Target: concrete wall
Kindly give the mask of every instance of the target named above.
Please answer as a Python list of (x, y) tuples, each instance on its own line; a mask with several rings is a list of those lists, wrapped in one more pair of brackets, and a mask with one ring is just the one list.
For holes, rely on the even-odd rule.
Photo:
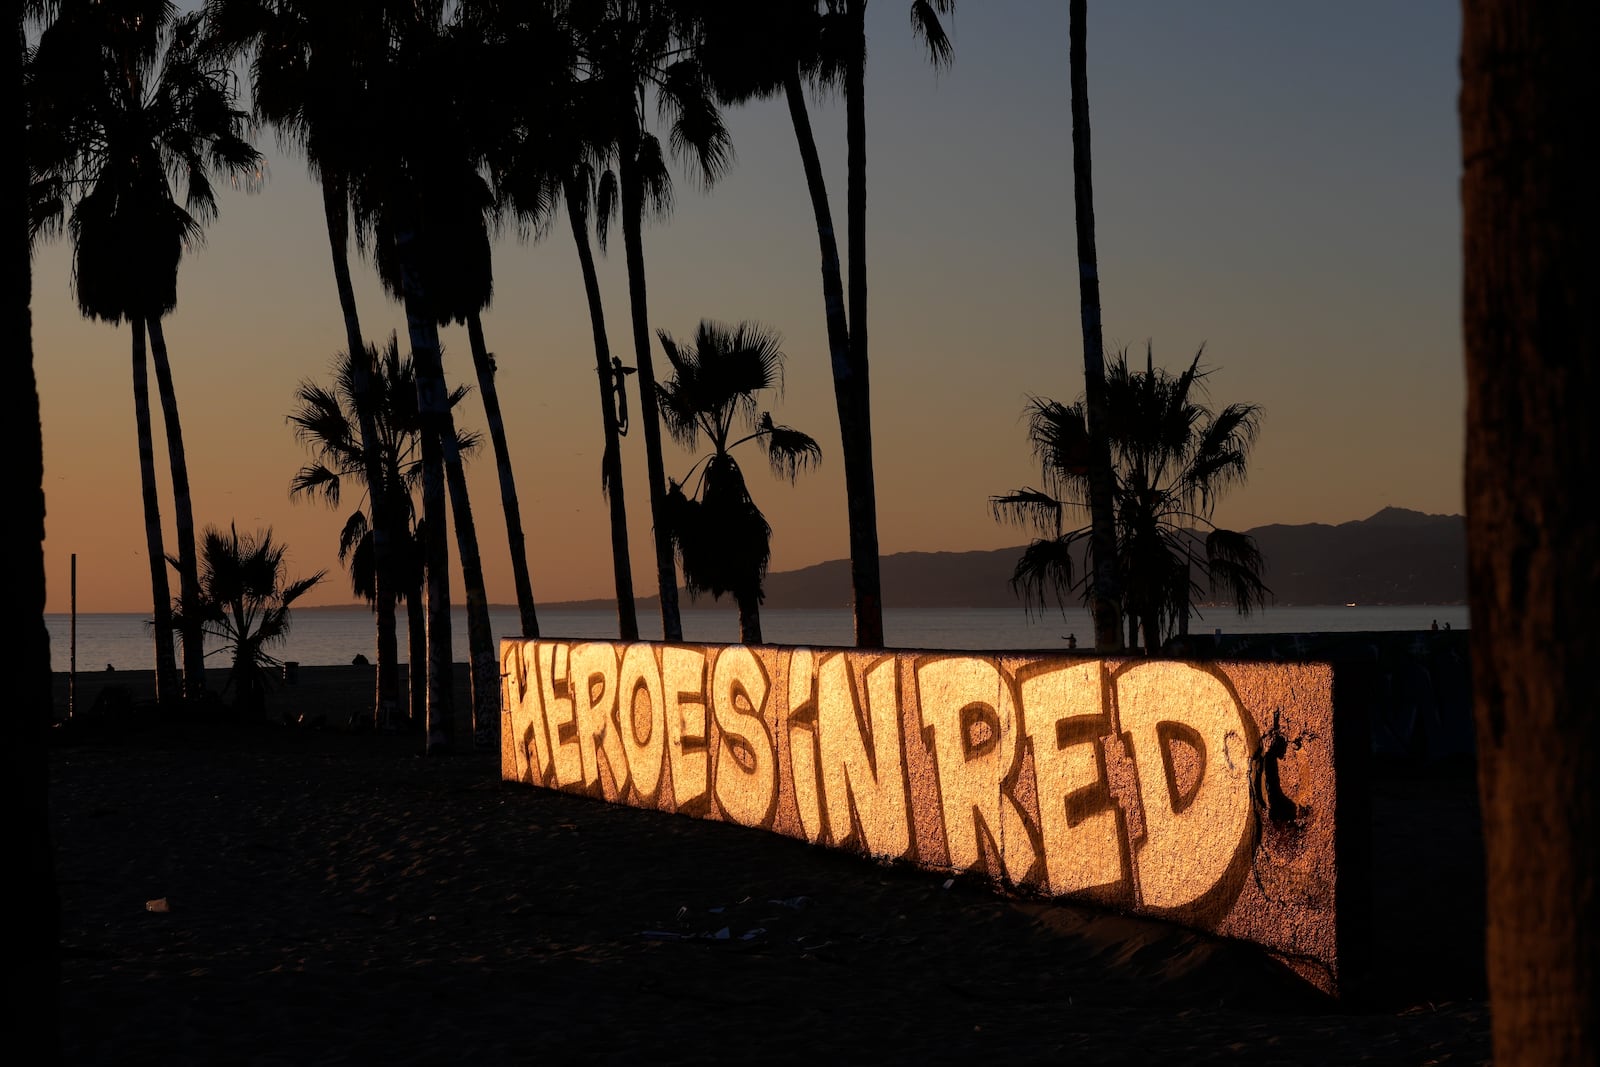
[[(1336, 832), (1341, 797), (1335, 774), (1334, 673), (1329, 665), (1103, 660), (1065, 656), (510, 640), (503, 642), (502, 777), (635, 806), (736, 823), (938, 872), (976, 872), (1016, 891), (1082, 900), (1259, 943), (1320, 989), (1339, 991), (1354, 923), (1341, 928), (1340, 903), (1365, 868)], [(1365, 728), (1347, 731), (1365, 748)]]

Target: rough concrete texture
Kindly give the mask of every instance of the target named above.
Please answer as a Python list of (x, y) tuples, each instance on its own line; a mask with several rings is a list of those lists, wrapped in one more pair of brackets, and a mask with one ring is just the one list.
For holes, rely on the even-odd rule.
[(977, 872), (1013, 890), (1077, 899), (1259, 943), (1321, 990), (1338, 993), (1359, 922), (1353, 913), (1340, 919), (1340, 881), (1365, 876), (1359, 857), (1343, 863), (1336, 773), (1333, 668), (1325, 664), (1104, 660), (1066, 656), (528, 640), (503, 641), (502, 777), (619, 803), (732, 822), (934, 871)]

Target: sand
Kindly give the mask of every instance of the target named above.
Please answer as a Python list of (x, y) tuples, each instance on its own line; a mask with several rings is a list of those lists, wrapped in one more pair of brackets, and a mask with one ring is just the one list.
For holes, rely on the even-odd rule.
[[(1485, 1063), (1490, 1055), (1482, 973), (1482, 874), (1470, 769), (1386, 768), (1374, 773), (1374, 967), (1363, 995), (1337, 1004), (1311, 994), (1252, 946), (1224, 943), (1177, 928), (1044, 901), (1012, 899), (986, 885), (868, 862), (743, 828), (623, 808), (498, 781), (497, 753), (421, 758), (419, 738), (281, 726), (284, 716), (340, 725), (365, 701), (371, 672), (352, 667), (300, 668), (298, 683), (271, 695), (273, 725), (141, 720), (63, 732), (51, 749), (52, 814), (63, 925), (63, 1046), (68, 1063), (494, 1064), (546, 1060), (685, 1062), (775, 1060), (907, 1061), (991, 1057), (1100, 1063)], [(80, 709), (108, 682), (148, 696), (148, 673), (80, 676)]]

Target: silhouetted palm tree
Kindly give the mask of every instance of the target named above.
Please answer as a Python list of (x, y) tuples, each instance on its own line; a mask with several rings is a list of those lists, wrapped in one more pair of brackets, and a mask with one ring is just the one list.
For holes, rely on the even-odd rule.
[(677, 480), (669, 488), (669, 532), (682, 561), (686, 585), (692, 596), (707, 590), (715, 597), (731, 592), (739, 609), (741, 642), (762, 643), (759, 609), (770, 553), (771, 528), (750, 495), (733, 449), (753, 441), (765, 451), (774, 473), (793, 481), (801, 470), (820, 462), (821, 448), (808, 434), (774, 423), (769, 412), (758, 410), (758, 392), (781, 390), (783, 357), (777, 334), (749, 321), (733, 327), (703, 320), (691, 346), (677, 342), (665, 332), (657, 333), (675, 373), (659, 390), (661, 416), (674, 439), (690, 451), (696, 448), (703, 433), (712, 448), (683, 478), (686, 485), (701, 468), (694, 490), (686, 495)]
[[(350, 174), (359, 167), (368, 131), (370, 100), (364, 72), (387, 51), (386, 0), (347, 0), (334, 4), (310, 0), (206, 0), (208, 37), (223, 53), (249, 53), (255, 114), (301, 146), (320, 186), (336, 289), (345, 324), (347, 352), (367, 352), (354, 295), (348, 252)], [(391, 724), (399, 697), (395, 600), (387, 586), (401, 579), (390, 576), (390, 543), (410, 535), (381, 521), (371, 529), (376, 605), (375, 721)], [(366, 479), (374, 515), (388, 515), (377, 433), (367, 399), (373, 370), (357, 361), (352, 378)]]
[[(781, 0), (757, 6), (740, 0), (688, 0), (697, 32), (696, 44), (722, 100), (732, 102), (784, 94), (800, 153), (818, 231), (826, 322), (845, 474), (856, 643), (864, 648), (883, 645), (881, 587), (872, 446), (867, 320), (866, 217), (866, 146), (864, 89), (866, 0)], [(847, 238), (850, 286), (846, 294), (833, 217), (804, 93), (807, 82), (830, 87), (842, 86), (846, 101), (847, 139)], [(954, 12), (955, 0), (913, 0), (908, 9), (913, 30), (924, 42), (936, 67), (950, 62), (953, 48), (939, 17)]]
[(1087, 17), (1085, 0), (1071, 0), (1069, 38), (1075, 216), (1086, 400), (1085, 415), (1088, 440), (1088, 482), (1093, 572), (1089, 585), (1089, 601), (1094, 622), (1096, 649), (1104, 654), (1122, 648), (1120, 617), (1123, 592), (1114, 560), (1117, 539), (1111, 445), (1106, 427), (1105, 368), (1094, 217), (1090, 128), (1085, 47)]
[[(499, 723), (499, 670), (471, 504), (449, 404), (437, 324), (449, 312), (455, 265), (447, 256), (449, 243), (439, 241), (433, 214), (448, 218), (471, 189), (456, 156), (447, 150), (435, 152), (434, 137), (448, 139), (458, 102), (433, 65), (441, 30), (437, 8), (419, 4), (397, 23), (389, 59), (370, 75), (371, 91), (385, 105), (372, 116), (374, 149), (352, 184), (358, 220), (380, 245), (379, 257), (392, 256), (401, 284), (423, 428), (423, 508), (427, 541), (429, 672), (428, 751), (439, 751), (451, 744), (453, 671), (450, 634), (446, 507), (453, 519), (466, 595), (474, 744), (482, 748), (494, 745)], [(468, 270), (482, 263), (465, 262)]]
[[(1177, 377), (1155, 367), (1148, 349), (1146, 370), (1130, 372), (1125, 351), (1108, 365), (1106, 381), (1107, 432), (1113, 449), (1117, 515), (1117, 565), (1125, 593), (1123, 611), (1130, 624), (1130, 642), (1136, 627), (1143, 630), (1145, 650), (1154, 653), (1169, 634), (1186, 632), (1194, 592), (1201, 590), (1191, 574), (1198, 569), (1207, 579), (1212, 594), (1227, 596), (1241, 616), (1262, 605), (1269, 592), (1260, 579), (1263, 560), (1251, 536), (1217, 527), (1211, 520), (1220, 493), (1245, 478), (1249, 451), (1259, 430), (1260, 408), (1253, 404), (1231, 404), (1215, 414), (1196, 399), (1206, 372), (1199, 368), (1200, 355)], [(1030, 544), (1017, 564), (1011, 584), (1034, 606), (1042, 608), (1049, 593), (1062, 605), (1069, 591), (1085, 587), (1088, 575), (1074, 570), (1083, 543), (1092, 535), (1089, 525), (1067, 530), (1064, 517), (1087, 512), (1091, 448), (1086, 426), (1086, 400), (1069, 406), (1037, 397), (1031, 406), (1029, 435), (1043, 475), (1043, 488), (1026, 488), (991, 498), (996, 518), (1035, 527), (1044, 535)]]
[[(25, 210), (29, 202), (29, 155), (14, 148), (5, 181), (12, 212), (7, 257), (13, 267), (4, 346), (9, 358), (8, 413), (4, 421), (5, 474), (4, 495), (11, 510), (12, 538), (8, 592), (20, 628), (5, 643), (2, 663), (10, 685), (16, 723), (6, 746), (4, 801), (14, 827), (11, 853), (15, 899), (32, 919), (13, 930), (11, 1002), (16, 1019), (26, 1019), (41, 1047), (36, 1055), (51, 1062), (60, 1060), (60, 912), (51, 836), (48, 736), (53, 712), (49, 633), (45, 623), (46, 585), (44, 553), (45, 507), (42, 424), (31, 331), (31, 259)], [(5, 67), (0, 73), (0, 113), (7, 125), (4, 137), (13, 146), (25, 145), (28, 127), (24, 85), (23, 18), (40, 15), (45, 4), (27, 2), (7, 9), (6, 25), (13, 38), (5, 48)]]
[[(412, 360), (402, 357), (394, 336), (382, 351), (370, 346), (363, 360), (352, 360), (347, 352), (335, 358), (333, 387), (302, 380), (295, 394), (297, 406), (288, 417), (297, 438), (318, 460), (300, 469), (290, 483), (290, 498), (319, 497), (330, 507), (339, 507), (345, 482), (353, 478), (368, 499), (348, 516), (339, 536), (339, 559), (348, 566), (353, 591), (376, 607), (380, 595), (394, 598), (388, 610), (392, 618), (399, 598), (406, 598), (409, 606), (420, 601), (423, 572), (414, 495), (421, 478), (420, 427)], [(359, 429), (358, 405), (369, 404), (385, 485), (384, 500), (398, 512), (384, 524), (402, 534), (391, 543), (391, 581), (380, 587), (372, 521), (377, 507), (367, 487), (366, 455)], [(417, 656), (418, 640), (425, 638), (425, 625), (413, 617), (410, 647), (414, 650), (413, 683), (425, 674), (425, 643)], [(367, 397), (357, 400), (356, 365), (364, 363), (378, 372), (369, 376)], [(477, 435), (457, 431), (457, 447), (466, 455), (480, 447)], [(419, 694), (414, 684), (410, 720), (417, 721), (425, 714), (425, 690)], [(449, 398), (452, 408), (463, 400), (468, 389), (458, 386)], [(379, 719), (374, 724), (383, 729), (399, 724)]]
[[(282, 664), (269, 650), (285, 640), (290, 630), (291, 604), (323, 579), (325, 571), (291, 583), (286, 576), (285, 546), (273, 543), (270, 528), (242, 538), (232, 526), (226, 534), (216, 527), (206, 528), (200, 550), (201, 592), (198, 623), (219, 642), (218, 651), (231, 655), (231, 671), (222, 693), (233, 690), (236, 711), (259, 716), (264, 709), (264, 697)], [(189, 609), (175, 604), (175, 614)]]
[[(502, 50), (491, 46), (472, 24), (438, 29), (425, 40), (427, 69), (450, 91), (445, 98), (409, 107), (407, 119), (429, 135), (427, 177), (417, 188), (428, 199), (419, 214), (415, 238), (418, 260), (435, 266), (429, 272), (428, 298), (439, 326), (465, 323), (496, 464), (522, 637), (540, 636), (516, 485), (495, 378), (495, 359), (488, 349), (480, 316), (494, 295), (490, 222), (498, 210), (497, 198), (479, 168), (491, 140), (499, 140), (499, 74), (518, 69)], [(392, 296), (403, 300), (403, 278), (393, 242), (379, 241), (376, 258), (381, 280)]]
[(515, 102), (512, 131), (491, 149), (490, 164), (499, 196), (517, 216), (524, 236), (542, 233), (557, 210), (564, 208), (578, 255), (591, 322), (603, 434), (601, 486), (608, 503), (619, 634), (625, 642), (638, 638), (621, 457), (618, 400), (625, 397), (619, 371), (611, 356), (589, 225), (610, 140), (605, 133), (607, 116), (593, 82), (578, 77), (578, 46), (559, 4), (476, 4), (498, 46), (523, 56), (536, 49), (541, 53), (538, 82), (525, 82), (505, 97)]
[(691, 156), (703, 183), (710, 185), (726, 167), (730, 152), (729, 139), (698, 60), (680, 44), (682, 5), (659, 0), (575, 0), (568, 14), (598, 110), (606, 116), (603, 134), (618, 164), (616, 187), (601, 183), (599, 201), (600, 238), (604, 240), (605, 222), (614, 204), (620, 204), (629, 286), (633, 339), (640, 391), (640, 423), (644, 434), (664, 639), (682, 640), (673, 549), (665, 524), (666, 488), (651, 348), (642, 230), (646, 210), (664, 214), (670, 207), (671, 191), (662, 144), (647, 127), (644, 109), (647, 93), (653, 94), (658, 112), (669, 120), (671, 146)]
[[(163, 409), (174, 492), (181, 602), (192, 607), (184, 613), (185, 671), (193, 693), (204, 686), (203, 642), (192, 606), (199, 593), (192, 510), (178, 408), (160, 318), (175, 308), (177, 269), (185, 246), (199, 239), (203, 223), (216, 215), (213, 173), (249, 181), (259, 173), (259, 155), (243, 138), (246, 116), (234, 106), (234, 82), (226, 66), (202, 48), (200, 15), (181, 15), (159, 0), (64, 4), (59, 18), (43, 32), (33, 58), (34, 125), (56, 132), (55, 138), (30, 138), (30, 148), (51, 153), (32, 162), (36, 173), (54, 180), (55, 203), (34, 218), (40, 233), (58, 229), (64, 217), (73, 241), (75, 290), (80, 310), (88, 317), (132, 325), (135, 396), (157, 639), (158, 697), (166, 698), (174, 692), (167, 597), (148, 405), (144, 333), (149, 333)], [(173, 197), (168, 175), (182, 176), (186, 196), (181, 206)]]

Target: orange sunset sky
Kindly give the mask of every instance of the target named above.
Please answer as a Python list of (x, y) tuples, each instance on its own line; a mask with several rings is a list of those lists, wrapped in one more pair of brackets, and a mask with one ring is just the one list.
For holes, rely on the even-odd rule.
[[(1459, 153), (1455, 106), (1459, 13), (1452, 2), (1138, 2), (1090, 4), (1089, 72), (1105, 337), (1178, 370), (1204, 342), (1213, 402), (1256, 401), (1266, 412), (1248, 483), (1222, 500), (1222, 525), (1352, 521), (1391, 504), (1435, 513), (1461, 510), (1463, 387), (1460, 336)], [(1066, 4), (1060, 0), (962, 0), (952, 21), (954, 66), (935, 72), (911, 36), (903, 0), (879, 0), (869, 8), (868, 122), (870, 329), (881, 550), (989, 549), (1025, 542), (1027, 533), (992, 520), (989, 495), (1037, 482), (1021, 416), (1031, 393), (1070, 401), (1083, 390), (1071, 186)], [(177, 310), (166, 320), (198, 523), (273, 528), (298, 576), (326, 567), (330, 578), (302, 603), (350, 603), (335, 545), (346, 512), (288, 499), (288, 480), (308, 458), (284, 421), (301, 378), (321, 378), (344, 341), (318, 196), (298, 155), (260, 132), (268, 173), (259, 192), (227, 191), (204, 243), (184, 258)], [(777, 100), (728, 112), (737, 162), (709, 193), (679, 171), (674, 215), (644, 233), (652, 326), (686, 336), (701, 318), (756, 319), (783, 334), (788, 385), (773, 414), (819, 439), (824, 463), (791, 487), (767, 476), (758, 453), (747, 457), (751, 489), (772, 524), (774, 571), (847, 556), (842, 467), (827, 359), (815, 229), (786, 108)], [(497, 364), (539, 602), (610, 596), (610, 563), (590, 329), (573, 243), (564, 226), (534, 244), (507, 232), (496, 247), (496, 299), (483, 321)], [(71, 296), (69, 247), (62, 241), (35, 250), (33, 315), (45, 437), (49, 611), (67, 611), (70, 554), (78, 554), (79, 612), (149, 611), (127, 330), (79, 318)], [(513, 601), (493, 460), (486, 443), (469, 474), (491, 601)], [(623, 443), (636, 595), (654, 593), (642, 435), (636, 429)], [(842, 102), (831, 98), (812, 107), (842, 241), (845, 181)], [(611, 348), (632, 363), (620, 233), (601, 267)], [(371, 340), (405, 326), (362, 263), (357, 298)], [(446, 374), (474, 381), (464, 328), (444, 331)], [(157, 443), (169, 551), (174, 550), (164, 448)], [(667, 474), (681, 476), (694, 461), (667, 441)], [(485, 428), (475, 394), (457, 412), (464, 426)]]

